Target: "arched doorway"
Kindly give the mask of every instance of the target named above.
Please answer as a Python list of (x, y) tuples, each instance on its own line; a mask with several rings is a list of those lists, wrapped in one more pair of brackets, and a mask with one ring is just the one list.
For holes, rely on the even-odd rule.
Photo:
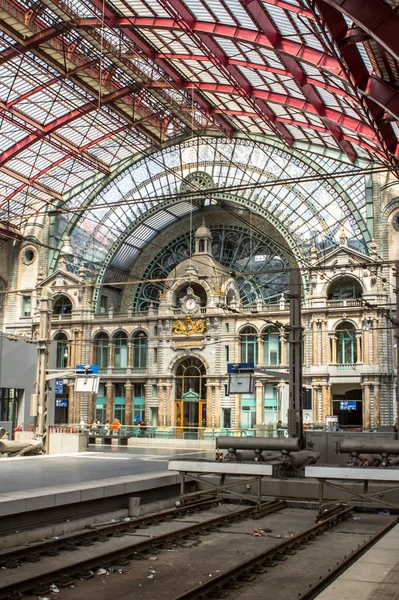
[[(179, 365), (176, 372), (175, 417), (175, 424), (177, 429), (177, 433), (181, 433), (185, 432), (185, 437), (189, 437), (190, 428), (206, 427), (206, 373), (204, 364), (198, 358), (190, 357), (182, 361)], [(191, 429), (192, 433), (197, 437), (197, 429)]]

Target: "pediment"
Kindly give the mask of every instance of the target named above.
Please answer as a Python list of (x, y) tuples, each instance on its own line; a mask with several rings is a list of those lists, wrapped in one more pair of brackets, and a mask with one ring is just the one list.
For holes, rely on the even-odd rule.
[(81, 285), (81, 279), (77, 276), (71, 273), (62, 270), (58, 270), (40, 282), (40, 287), (50, 287), (55, 293), (59, 290), (65, 290), (71, 286)]
[(340, 246), (323, 256), (314, 263), (314, 266), (336, 266), (338, 269), (342, 266), (353, 267), (358, 268), (366, 264), (370, 265), (376, 262), (367, 255), (351, 248), (347, 246)]

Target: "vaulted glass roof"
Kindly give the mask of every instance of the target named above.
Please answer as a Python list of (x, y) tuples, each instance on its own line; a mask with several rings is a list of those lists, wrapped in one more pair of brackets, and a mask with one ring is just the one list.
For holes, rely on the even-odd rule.
[[(340, 156), (338, 162), (330, 165), (312, 157), (324, 169), (355, 170), (374, 160), (396, 171), (398, 150), (399, 80), (397, 35), (399, 18), (390, 1), (367, 0), (367, 12), (360, 0), (342, 3), (338, 0), (114, 0), (0, 0), (0, 221), (20, 227), (49, 210), (88, 209), (77, 222), (86, 257), (96, 262), (114, 243), (121, 231), (122, 219), (127, 227), (139, 215), (158, 207), (158, 198), (178, 192), (181, 179), (194, 169), (210, 174), (216, 187), (269, 182), (275, 177), (289, 178), (295, 170), (292, 161), (274, 163), (265, 150), (241, 139), (266, 139), (290, 155), (312, 147), (313, 156)], [(299, 239), (321, 229), (330, 237), (344, 210), (355, 237), (366, 241), (364, 200), (356, 201), (364, 181), (351, 182), (340, 178), (341, 189), (330, 203), (326, 185), (311, 181), (292, 188), (282, 183), (257, 198), (259, 208), (273, 208), (273, 199), (280, 198), (286, 213), (286, 228)], [(188, 211), (188, 205), (176, 198), (129, 240), (133, 251), (159, 227), (159, 218), (165, 224)], [(120, 198), (134, 202), (134, 208), (121, 205), (108, 210), (107, 205)], [(55, 240), (72, 213), (64, 212), (55, 232)], [(245, 198), (255, 202), (255, 190)], [(216, 146), (202, 139), (218, 139)], [(94, 210), (94, 202), (105, 207)]]

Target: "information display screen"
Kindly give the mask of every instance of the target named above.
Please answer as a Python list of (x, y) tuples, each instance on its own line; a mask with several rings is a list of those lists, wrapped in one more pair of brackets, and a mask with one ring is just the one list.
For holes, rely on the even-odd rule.
[(57, 398), (55, 402), (56, 407), (67, 407), (68, 405), (68, 399), (64, 398)]
[(340, 401), (340, 410), (356, 411), (356, 401)]

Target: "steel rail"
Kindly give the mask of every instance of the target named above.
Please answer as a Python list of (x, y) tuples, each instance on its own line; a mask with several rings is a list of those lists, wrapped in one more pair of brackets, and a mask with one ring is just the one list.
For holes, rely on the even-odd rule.
[(279, 558), (294, 547), (316, 536), (332, 526), (336, 522), (348, 517), (352, 513), (354, 509), (350, 507), (343, 510), (339, 513), (325, 520), (281, 543), (241, 563), (203, 583), (173, 598), (173, 600), (190, 600), (203, 599), (219, 591), (227, 585), (232, 584), (234, 580), (246, 577), (252, 571), (262, 569), (276, 559)]
[(141, 558), (143, 552), (161, 547), (166, 543), (175, 543), (179, 540), (206, 532), (226, 523), (240, 520), (247, 516), (259, 517), (281, 510), (285, 505), (284, 501), (266, 502), (259, 508), (252, 506), (199, 523), (139, 542), (135, 542), (122, 549), (108, 551), (98, 554), (93, 558), (75, 561), (73, 565), (53, 568), (49, 567), (48, 572), (23, 578), (10, 584), (0, 585), (0, 600), (6, 600), (17, 597), (23, 593), (40, 591), (41, 596), (46, 593), (46, 586), (53, 583), (60, 587), (65, 587), (71, 585), (71, 578), (78, 576), (83, 579), (92, 577), (91, 570), (115, 562), (119, 564), (125, 564), (130, 560)]
[(43, 556), (54, 555), (74, 544), (81, 544), (83, 545), (100, 541), (118, 534), (122, 534), (151, 525), (156, 524), (179, 517), (183, 514), (199, 511), (210, 507), (221, 501), (221, 498), (213, 497), (215, 498), (189, 502), (191, 503), (178, 507), (168, 509), (159, 513), (146, 515), (132, 520), (101, 525), (96, 526), (86, 530), (63, 535), (55, 539), (45, 540), (27, 545), (19, 548), (14, 548), (0, 552), (0, 567), (13, 568), (17, 567), (22, 562), (26, 561), (30, 562), (39, 560)]
[(352, 552), (349, 556), (345, 557), (342, 561), (328, 572), (323, 578), (319, 580), (309, 588), (302, 594), (297, 597), (297, 600), (311, 600), (314, 598), (351, 566), (356, 560), (364, 554), (393, 528), (398, 523), (399, 519), (396, 519), (379, 531), (367, 541)]

